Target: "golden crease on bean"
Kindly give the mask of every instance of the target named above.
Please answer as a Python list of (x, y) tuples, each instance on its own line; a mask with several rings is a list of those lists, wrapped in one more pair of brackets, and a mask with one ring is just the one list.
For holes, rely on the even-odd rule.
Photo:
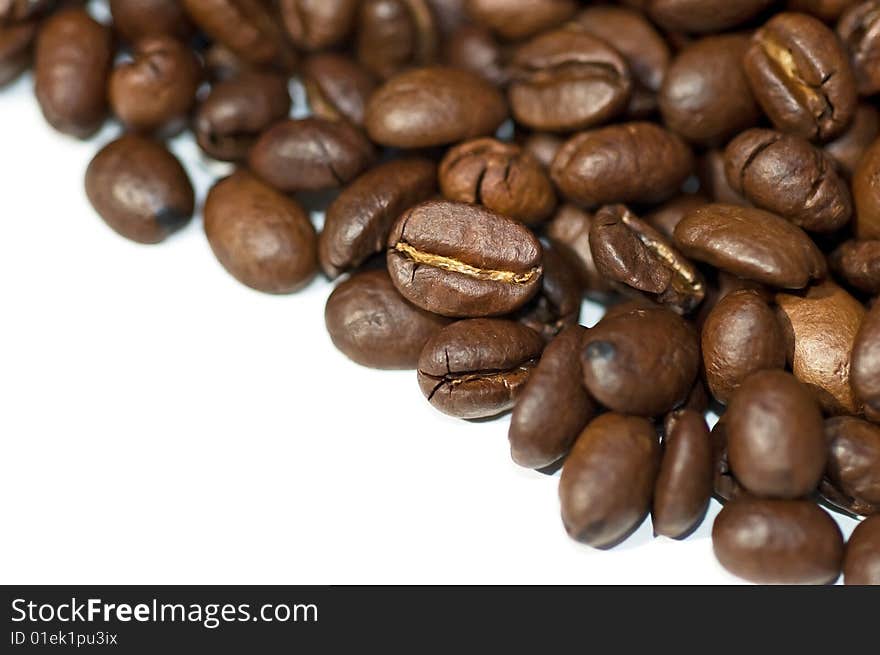
[(430, 266), (480, 279), (502, 282), (512, 284), (527, 284), (538, 278), (541, 274), (542, 270), (540, 266), (534, 267), (523, 273), (490, 269), (478, 268), (452, 258), (423, 252), (405, 242), (401, 241), (394, 246), (394, 250), (402, 253), (417, 263)]

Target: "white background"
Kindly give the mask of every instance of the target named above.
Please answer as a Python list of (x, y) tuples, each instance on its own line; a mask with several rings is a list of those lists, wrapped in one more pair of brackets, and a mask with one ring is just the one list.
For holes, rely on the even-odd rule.
[[(736, 583), (715, 561), (711, 548), (711, 520), (720, 508), (715, 500), (702, 527), (683, 543), (653, 537), (649, 519), (632, 538), (612, 551), (598, 551), (569, 540), (559, 518), (556, 477), (517, 468), (508, 457), (507, 419), (472, 424), (442, 416), (422, 398), (413, 372), (372, 371), (353, 364), (334, 349), (323, 327), (323, 308), (331, 285), (321, 277), (296, 296), (272, 297), (248, 290), (224, 272), (209, 250), (199, 217), (159, 247), (133, 244), (114, 234), (93, 212), (83, 192), (83, 172), (97, 148), (117, 132), (113, 125), (86, 144), (52, 132), (42, 120), (27, 77), (0, 93), (0, 437), (0, 583), (289, 583)], [(174, 141), (202, 199), (215, 174), (189, 139)], [(848, 535), (854, 522), (837, 517)]]

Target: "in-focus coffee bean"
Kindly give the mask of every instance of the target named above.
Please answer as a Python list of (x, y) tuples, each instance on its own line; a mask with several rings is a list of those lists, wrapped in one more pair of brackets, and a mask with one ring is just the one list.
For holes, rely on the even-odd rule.
[(847, 544), (843, 564), (844, 584), (849, 585), (880, 585), (880, 516), (876, 516), (863, 520), (853, 531)]
[(825, 480), (819, 488), (824, 497), (832, 503), (851, 513), (865, 515), (880, 513), (880, 427), (852, 416), (838, 416), (826, 420), (824, 426), (825, 434), (829, 449), (829, 454)]
[(845, 282), (858, 290), (874, 295), (880, 294), (880, 240), (848, 240), (839, 246), (830, 256), (829, 261), (834, 272)]
[(866, 416), (872, 421), (880, 422), (880, 303), (875, 302), (863, 320), (852, 349), (851, 370), (851, 385), (856, 398), (863, 403)]

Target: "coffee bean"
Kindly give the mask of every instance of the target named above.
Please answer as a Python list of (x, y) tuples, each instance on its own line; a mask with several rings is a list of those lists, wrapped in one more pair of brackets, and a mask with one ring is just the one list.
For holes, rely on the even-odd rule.
[(821, 150), (812, 146), (805, 138), (764, 129), (753, 129), (742, 133), (729, 143), (725, 152), (725, 168), (728, 182), (735, 191), (742, 194), (754, 205), (777, 214), (810, 231), (823, 232), (836, 231), (848, 223), (852, 215), (852, 199), (847, 184), (837, 173), (830, 157)]
[(566, 254), (552, 243), (542, 244), (542, 264), (543, 272), (540, 289), (536, 295), (515, 314), (511, 316), (538, 333), (548, 341), (552, 339), (566, 327), (578, 323), (584, 291), (577, 267)]
[(195, 101), (196, 93), (201, 80), (201, 66), (191, 49), (174, 38), (166, 36), (146, 37), (136, 44), (133, 53), (134, 60), (117, 66), (109, 80), (109, 99), (112, 110), (126, 128), (134, 131), (151, 132), (165, 128), (174, 132), (174, 123), (180, 128)]
[(136, 43), (148, 37), (169, 36), (184, 42), (192, 36), (194, 28), (179, 0), (109, 0), (109, 6), (113, 21), (113, 27), (128, 43)]
[(230, 50), (221, 44), (215, 43), (203, 52), (204, 69), (209, 80), (213, 82), (222, 82), (239, 76), (246, 72), (256, 70), (260, 68), (243, 60)]
[(466, 6), (466, 0), (428, 0), (428, 3), (437, 21), (438, 27), (442, 35), (447, 37), (460, 28), (469, 22)]
[(750, 41), (747, 36), (735, 34), (707, 37), (694, 42), (677, 55), (666, 74), (659, 95), (659, 105), (665, 124), (674, 132), (691, 142), (707, 145), (716, 145), (724, 142), (737, 133), (758, 123), (760, 112), (749, 86), (741, 61)]
[(846, 9), (860, 1), (861, 0), (788, 0), (787, 7), (789, 10), (811, 14), (823, 21), (830, 22), (836, 21)]
[(740, 25), (754, 17), (772, 4), (775, 0), (643, 0), (643, 4), (653, 19), (666, 30), (699, 33), (723, 31)]
[(692, 410), (672, 412), (666, 419), (662, 458), (653, 496), (652, 517), (654, 533), (676, 539), (684, 537), (703, 520), (713, 489), (713, 452), (708, 428), (702, 415)]
[(537, 161), (515, 144), (505, 143), (489, 137), (464, 142), (448, 151), (439, 168), (439, 180), (442, 193), (449, 200), (480, 204), (494, 211), (526, 223), (535, 223), (547, 219), (556, 205), (555, 192), (547, 175)]
[(847, 544), (843, 563), (844, 583), (848, 585), (880, 585), (880, 515), (863, 520), (854, 530)]
[(385, 250), (391, 228), (400, 215), (409, 208), (431, 197), (436, 189), (436, 167), (431, 161), (422, 159), (400, 159), (377, 166), (355, 180), (344, 189), (327, 210), (323, 230), (319, 239), (319, 257), (323, 271), (332, 278), (361, 265), (369, 257)]
[(547, 235), (576, 266), (583, 286), (586, 291), (601, 292), (610, 291), (610, 285), (597, 270), (590, 246), (590, 229), (594, 219), (593, 215), (571, 204), (566, 204), (561, 206), (547, 226)]
[(840, 245), (830, 256), (830, 261), (833, 271), (848, 284), (861, 291), (874, 295), (880, 294), (880, 240), (871, 240), (867, 241), (849, 240)]
[(365, 124), (371, 138), (376, 143), (390, 147), (411, 148), (428, 147), (452, 143), (475, 137), (493, 134), (506, 117), (507, 110), (504, 98), (492, 85), (473, 73), (446, 67), (430, 67), (414, 69), (397, 75), (380, 87), (371, 97), (367, 106)]
[(304, 286), (313, 276), (317, 268), (317, 237), (305, 211), (299, 204), (260, 181), (248, 172), (240, 171), (214, 186), (208, 195), (205, 206), (205, 231), (215, 255), (228, 272), (245, 285), (257, 290), (277, 294), (290, 293)]
[(5, 26), (0, 26), (0, 88), (16, 79), (27, 69), (31, 62), (33, 45), (37, 34), (37, 21), (27, 21)]
[(388, 268), (393, 282), (405, 298), (426, 310), (443, 315), (457, 317), (488, 316), (506, 314), (519, 308), (539, 291), (541, 276), (541, 245), (528, 229), (512, 219), (473, 205), (440, 201), (430, 201), (412, 208), (399, 218), (389, 237)]
[(812, 502), (800, 500), (767, 500), (751, 498), (741, 498), (727, 503), (715, 520), (712, 535), (714, 552), (719, 562), (732, 574), (758, 584), (823, 584), (835, 581), (840, 573), (844, 546), (840, 529), (829, 515)]
[(660, 451), (659, 443), (654, 427), (646, 419), (609, 413), (595, 418), (579, 436), (563, 466), (559, 489), (563, 523), (569, 535), (574, 539), (598, 548), (610, 547), (626, 538), (643, 520), (650, 508), (651, 499), (658, 470)]
[(465, 0), (469, 16), (475, 21), (492, 29), (505, 39), (518, 40), (543, 32), (571, 18), (578, 8), (575, 0)]
[(455, 322), (434, 334), (425, 345), (418, 360), (418, 381), (422, 392), (435, 408), (445, 413), (459, 418), (474, 419), (489, 417), (510, 410), (537, 362), (544, 345), (543, 340), (532, 330), (515, 322), (497, 319), (469, 319)]
[(372, 76), (355, 61), (345, 56), (333, 53), (324, 53), (311, 56), (304, 63), (302, 69), (302, 78), (308, 97), (309, 104), (315, 116), (326, 119), (335, 120), (345, 119), (358, 126), (363, 126), (367, 100), (376, 87), (376, 82)]
[(871, 309), (864, 318), (853, 345), (851, 361), (851, 375), (850, 379), (853, 391), (858, 401), (863, 402), (866, 416), (872, 421), (880, 422), (880, 303), (875, 303)]
[(644, 216), (644, 220), (666, 237), (671, 240), (673, 236), (675, 227), (688, 212), (710, 203), (705, 195), (688, 193), (675, 196)]
[(739, 483), (734, 476), (729, 464), (729, 458), (727, 432), (724, 415), (722, 415), (711, 430), (710, 437), (713, 454), (714, 470), (713, 489), (714, 495), (723, 503), (749, 494)]
[(15, 22), (25, 21), (45, 15), (54, 8), (55, 0), (4, 0), (0, 5), (0, 26), (5, 26)]
[(621, 55), (604, 41), (594, 36), (576, 24), (570, 24), (564, 28), (544, 33), (518, 47), (511, 60), (511, 83), (507, 94), (516, 121), (533, 129), (549, 131), (569, 131), (586, 128), (606, 122), (622, 112), (627, 106), (631, 90), (631, 80), (626, 62)]
[(613, 411), (644, 416), (659, 416), (680, 405), (686, 398), (696, 378), (699, 362), (699, 344), (695, 329), (672, 311), (659, 309), (638, 309), (603, 320), (586, 335), (581, 356), (585, 385), (595, 399)]
[(865, 151), (855, 171), (852, 182), (852, 192), (856, 210), (854, 224), (856, 236), (860, 239), (880, 239), (880, 138)]
[(815, 392), (824, 410), (829, 413), (858, 413), (860, 408), (853, 396), (850, 384), (850, 358), (855, 338), (865, 314), (865, 308), (844, 290), (831, 282), (825, 282), (809, 289), (805, 295), (779, 293), (776, 298), (783, 327), (794, 341), (790, 362), (795, 376)]
[(176, 158), (160, 143), (135, 135), (124, 135), (101, 149), (88, 166), (85, 177), (85, 189), (91, 204), (107, 224), (122, 236), (141, 243), (151, 244), (160, 242), (189, 221), (194, 211), (194, 191), (186, 172)]
[(738, 481), (754, 495), (778, 498), (797, 498), (809, 494), (815, 490), (822, 475), (827, 459), (821, 412), (815, 398), (808, 389), (790, 374), (780, 370), (764, 370), (753, 374), (744, 380), (732, 396), (725, 416), (728, 441), (730, 466)]
[(44, 117), (56, 130), (80, 138), (87, 138), (96, 132), (103, 123), (107, 112), (106, 87), (113, 55), (113, 39), (111, 30), (93, 20), (84, 9), (68, 8), (56, 13), (45, 21), (39, 31), (35, 52), (35, 92)]
[(689, 262), (655, 229), (637, 217), (623, 205), (605, 206), (597, 212), (590, 229), (590, 246), (596, 267), (601, 275), (630, 289), (646, 294), (653, 300), (683, 314), (689, 313), (703, 300), (705, 293), (702, 277), (693, 265)]
[(826, 141), (839, 135), (846, 129), (854, 114), (857, 102), (856, 82), (846, 54), (833, 32), (818, 20), (805, 14), (781, 13), (776, 15), (754, 34), (751, 45), (744, 59), (746, 72), (755, 97), (776, 128), (812, 140)]
[(549, 133), (537, 132), (529, 135), (522, 143), (523, 149), (534, 157), (541, 165), (548, 172), (556, 155), (563, 142), (561, 137)]
[(870, 96), (880, 91), (880, 74), (875, 63), (880, 55), (880, 2), (869, 0), (852, 6), (841, 17), (835, 30), (848, 51), (859, 94), (863, 96)]
[(752, 290), (738, 290), (723, 297), (708, 314), (701, 333), (702, 351), (705, 376), (713, 396), (720, 402), (726, 404), (732, 395), (749, 375), (760, 370), (785, 368), (786, 359), (783, 333), (775, 314), (761, 294)]
[(880, 133), (880, 115), (874, 107), (863, 102), (858, 107), (852, 121), (847, 129), (838, 137), (824, 146), (824, 150), (837, 164), (839, 168), (847, 177), (852, 177), (862, 156)]
[(469, 71), (481, 76), (493, 85), (502, 86), (507, 84), (509, 76), (506, 64), (506, 54), (500, 45), (487, 29), (474, 25), (463, 25), (448, 37), (444, 49), (443, 60), (446, 65)]
[(585, 328), (573, 324), (564, 330), (547, 346), (518, 398), (512, 414), (508, 436), (513, 460), (521, 466), (537, 469), (546, 468), (564, 457), (578, 436), (596, 412), (596, 407), (583, 385), (578, 357)]
[(394, 287), (386, 271), (373, 270), (355, 274), (337, 286), (327, 301), (325, 312), (325, 322), (332, 341), (339, 350), (355, 362), (368, 367), (382, 369), (416, 369), (421, 352), (427, 340), (450, 321), (417, 308), (403, 299)]
[(372, 163), (374, 156), (372, 145), (358, 130), (346, 123), (314, 118), (287, 120), (275, 124), (262, 134), (250, 152), (248, 160), (253, 171), (264, 180), (279, 190), (287, 192), (304, 191), (315, 191), (343, 186), (359, 175)]
[(733, 189), (728, 182), (726, 175), (724, 154), (722, 150), (714, 149), (708, 151), (700, 158), (697, 173), (700, 184), (700, 190), (714, 202), (718, 203), (748, 207), (752, 204), (744, 197)]
[(320, 50), (342, 44), (351, 32), (358, 6), (358, 0), (280, 0), (279, 9), (286, 31), (294, 45), (305, 50)]
[(880, 513), (880, 427), (852, 416), (840, 416), (827, 419), (824, 425), (825, 435), (829, 448), (829, 453), (826, 476), (820, 489), (828, 500), (855, 514), (867, 515)]
[(369, 71), (378, 77), (386, 79), (411, 66), (422, 66), (434, 63), (437, 57), (439, 35), (434, 17), (426, 0), (363, 0), (360, 5), (358, 20), (357, 56), (360, 63)]
[(685, 255), (741, 277), (777, 287), (797, 289), (807, 286), (811, 280), (823, 278), (826, 272), (826, 264), (821, 252), (801, 229), (778, 216), (762, 210), (719, 204), (710, 204), (692, 211), (676, 226), (674, 234), (676, 243)]
[(586, 206), (618, 203), (654, 203), (662, 201), (674, 195), (691, 172), (692, 156), (688, 147), (675, 135), (654, 124), (643, 122), (636, 122), (607, 127), (576, 134), (561, 147), (552, 165), (551, 176), (561, 192), (571, 201)]

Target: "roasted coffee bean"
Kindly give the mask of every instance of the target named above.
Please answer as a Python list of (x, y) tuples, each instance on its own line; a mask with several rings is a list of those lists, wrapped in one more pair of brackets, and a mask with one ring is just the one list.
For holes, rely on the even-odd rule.
[(788, 10), (811, 14), (820, 19), (827, 22), (832, 22), (838, 19), (845, 10), (861, 0), (788, 0), (787, 5)]
[(327, 301), (325, 312), (326, 327), (335, 346), (353, 361), (368, 367), (382, 369), (416, 369), (421, 352), (427, 340), (450, 321), (417, 308), (403, 299), (394, 287), (386, 271), (382, 270), (360, 272), (338, 285)]
[(55, 0), (0, 0), (0, 26), (4, 26), (16, 22), (25, 21), (43, 16), (54, 8)]
[(861, 291), (874, 295), (880, 294), (880, 240), (861, 241), (855, 240), (849, 240), (840, 245), (830, 256), (831, 266), (835, 273), (848, 284)]
[(708, 428), (702, 414), (691, 410), (683, 410), (671, 413), (665, 420), (665, 432), (661, 462), (653, 496), (652, 517), (654, 533), (676, 539), (684, 537), (703, 520), (713, 489), (713, 452)]
[(783, 333), (774, 311), (758, 292), (751, 290), (739, 290), (724, 296), (709, 313), (702, 328), (701, 339), (703, 362), (706, 379), (713, 396), (720, 402), (726, 404), (732, 395), (749, 375), (760, 370), (785, 368), (786, 348)]
[(274, 4), (264, 2), (260, 0), (181, 0), (192, 21), (213, 40), (220, 43), (242, 60), (253, 64), (289, 70), (296, 61), (295, 54), (285, 36)]
[(201, 66), (191, 49), (174, 38), (165, 36), (146, 37), (136, 44), (133, 53), (133, 61), (120, 64), (113, 72), (109, 81), (109, 99), (112, 110), (126, 128), (134, 131), (151, 132), (166, 128), (174, 132), (174, 126), (180, 127), (194, 104), (197, 90), (201, 80)]
[(590, 229), (594, 219), (593, 215), (571, 204), (562, 205), (547, 226), (547, 234), (550, 238), (576, 265), (583, 286), (586, 291), (603, 292), (610, 291), (609, 283), (599, 274), (595, 264), (590, 246)]
[(439, 166), (439, 181), (442, 194), (449, 200), (480, 204), (492, 210), (526, 223), (538, 223), (549, 217), (556, 205), (555, 193), (548, 176), (537, 161), (515, 144), (502, 142), (492, 138), (482, 138), (465, 142), (449, 150)]
[(812, 241), (801, 229), (778, 216), (758, 209), (711, 203), (688, 213), (675, 228), (674, 235), (678, 247), (688, 256), (743, 278), (782, 288), (798, 289), (807, 286), (811, 280), (820, 279), (826, 274), (826, 264), (822, 254)]
[(6, 26), (0, 26), (0, 88), (16, 79), (19, 75), (27, 69), (31, 62), (33, 45), (37, 34), (37, 21), (28, 21)]
[(230, 50), (221, 44), (215, 43), (203, 52), (202, 57), (207, 78), (213, 82), (222, 82), (239, 76), (248, 71), (255, 70), (257, 67), (243, 60)]
[(751, 206), (751, 202), (731, 188), (726, 176), (724, 154), (722, 150), (714, 149), (708, 151), (700, 158), (697, 173), (700, 184), (700, 191), (709, 197), (713, 202), (746, 207)]
[(650, 16), (666, 30), (695, 33), (717, 32), (727, 30), (742, 24), (753, 18), (772, 4), (775, 0), (636, 0), (648, 11)]
[(855, 417), (847, 416), (826, 419), (824, 428), (829, 451), (826, 479), (820, 489), (829, 501), (852, 513), (866, 515), (880, 513), (880, 427)]
[(434, 334), (426, 343), (418, 360), (418, 382), (424, 395), (434, 407), (445, 413), (459, 418), (474, 419), (489, 417), (510, 410), (536, 364), (545, 343), (534, 331), (515, 322), (497, 319), (469, 319), (455, 322)]
[(699, 342), (695, 330), (683, 319), (671, 311), (659, 309), (638, 309), (603, 320), (585, 336), (581, 358), (585, 385), (595, 399), (613, 411), (644, 416), (659, 416), (680, 405), (687, 397), (695, 381), (699, 364)]
[(863, 520), (854, 530), (847, 544), (843, 564), (844, 584), (849, 585), (880, 585), (880, 516), (876, 516)]
[(644, 216), (644, 220), (669, 239), (673, 238), (675, 227), (687, 213), (710, 202), (705, 195), (688, 193), (679, 195), (666, 202)]
[(136, 43), (148, 37), (169, 36), (184, 41), (192, 36), (194, 28), (179, 0), (109, 0), (109, 6), (113, 21), (113, 27), (128, 43)]
[(407, 211), (398, 219), (389, 237), (388, 267), (393, 282), (405, 298), (426, 310), (451, 317), (475, 317), (507, 314), (521, 307), (539, 291), (542, 272), (541, 264), (542, 246), (531, 232), (517, 221), (477, 206), (443, 201), (429, 201)]
[(858, 401), (864, 403), (864, 410), (868, 419), (880, 423), (880, 303), (875, 302), (871, 309), (864, 318), (853, 346), (851, 361), (850, 379), (853, 391)]
[(315, 118), (306, 118), (297, 120), (287, 120), (277, 123), (264, 132), (257, 141), (250, 152), (248, 160), (253, 171), (264, 180), (279, 190), (287, 192), (304, 191), (315, 191), (343, 186), (359, 175), (372, 163), (374, 156), (372, 145), (358, 130), (347, 123)]
[(381, 78), (388, 78), (410, 66), (422, 66), (433, 63), (438, 56), (439, 36), (434, 17), (426, 0), (363, 0), (360, 5), (358, 19), (357, 57), (361, 64), (373, 74)]
[(442, 35), (448, 36), (469, 22), (466, 7), (466, 0), (428, 0), (428, 3), (437, 21), (438, 27)]
[(422, 159), (401, 159), (382, 164), (365, 173), (346, 187), (327, 209), (324, 227), (319, 239), (319, 259), (323, 270), (331, 278), (359, 266), (370, 257), (386, 250), (389, 233), (394, 223), (404, 211), (434, 195), (436, 188), (436, 167), (431, 161)]
[(821, 411), (810, 390), (789, 373), (779, 370), (765, 370), (749, 375), (732, 395), (725, 417), (730, 466), (737, 479), (747, 490), (756, 495), (777, 498), (798, 498), (813, 492), (821, 479), (827, 459)]
[(710, 436), (713, 453), (714, 471), (713, 488), (714, 494), (721, 502), (725, 502), (748, 495), (747, 491), (741, 486), (734, 476), (729, 464), (727, 430), (723, 414), (711, 430)]
[(570, 257), (557, 246), (551, 242), (542, 245), (543, 254), (542, 261), (543, 272), (540, 289), (536, 296), (524, 306), (512, 317), (540, 334), (548, 341), (552, 339), (568, 326), (578, 324), (584, 291), (577, 266)]
[(852, 192), (856, 210), (854, 223), (856, 235), (859, 239), (880, 239), (880, 138), (865, 151), (855, 171), (852, 182)]
[(573, 324), (564, 330), (547, 346), (519, 396), (512, 414), (508, 436), (513, 460), (521, 466), (537, 469), (548, 467), (564, 457), (584, 428), (596, 413), (595, 404), (583, 386), (578, 356), (585, 328)]
[(698, 144), (715, 145), (725, 142), (735, 134), (758, 123), (760, 112), (749, 86), (742, 64), (742, 58), (749, 45), (749, 38), (744, 35), (735, 34), (708, 37), (694, 42), (679, 53), (668, 69), (658, 98), (663, 120), (670, 129), (687, 140)]
[(880, 3), (875, 0), (868, 0), (855, 5), (847, 10), (841, 17), (836, 29), (838, 35), (848, 50), (859, 94), (863, 96), (870, 96), (880, 91), (880, 70), (877, 65), (877, 61), (880, 56)]
[(660, 447), (654, 427), (644, 418), (608, 413), (595, 418), (579, 436), (563, 466), (559, 489), (563, 523), (569, 535), (578, 541), (600, 548), (612, 547), (633, 532), (648, 513), (659, 465)]
[(611, 44), (626, 60), (633, 82), (627, 115), (632, 118), (643, 118), (654, 112), (657, 107), (656, 94), (659, 90), (669, 65), (671, 56), (669, 46), (642, 13), (629, 8), (606, 5), (590, 6), (580, 12), (575, 19), (587, 32)]
[(797, 500), (767, 500), (751, 498), (741, 498), (727, 503), (715, 520), (712, 533), (713, 548), (718, 561), (732, 574), (758, 584), (825, 584), (835, 581), (839, 575), (844, 551), (843, 537), (839, 528), (830, 516), (811, 501)]
[(805, 14), (781, 13), (776, 15), (754, 34), (751, 45), (744, 59), (746, 73), (756, 99), (777, 129), (813, 140), (826, 141), (843, 133), (853, 117), (857, 104), (856, 82), (845, 51), (833, 32), (818, 20)]
[(225, 161), (238, 161), (244, 159), (262, 132), (271, 125), (285, 118), (290, 111), (291, 101), (285, 78), (273, 73), (246, 72), (216, 84), (197, 111), (194, 121), (194, 130), (198, 144), (211, 157)]
[(491, 135), (506, 118), (507, 110), (504, 98), (492, 85), (473, 73), (446, 67), (427, 67), (404, 72), (389, 80), (372, 95), (367, 106), (365, 124), (372, 141), (382, 145), (401, 148), (416, 148), (443, 145), (481, 136)]
[(855, 338), (865, 314), (864, 307), (844, 290), (831, 282), (825, 282), (819, 285), (811, 287), (805, 295), (777, 294), (776, 301), (780, 310), (780, 319), (794, 350), (789, 350), (791, 366), (795, 376), (813, 390), (825, 411), (832, 414), (860, 412), (860, 408), (853, 395), (850, 383), (850, 359)]
[(212, 187), (208, 195), (204, 209), (206, 235), (217, 258), (227, 271), (243, 284), (260, 291), (279, 294), (290, 293), (304, 286), (313, 276), (317, 268), (317, 235), (305, 211), (298, 203), (270, 187), (246, 171), (239, 171)]
[(636, 122), (607, 127), (576, 134), (561, 147), (552, 165), (551, 175), (561, 192), (572, 201), (585, 206), (619, 203), (658, 203), (674, 195), (691, 172), (693, 162), (691, 152), (678, 136), (654, 124), (643, 122)]
[(703, 381), (698, 377), (693, 386), (687, 398), (684, 403), (680, 408), (682, 410), (692, 410), (703, 416), (709, 410), (710, 400), (709, 393)]
[(849, 177), (853, 175), (862, 156), (880, 133), (880, 115), (873, 106), (863, 103), (858, 106), (850, 126), (836, 139), (826, 144), (824, 148), (825, 152), (830, 155), (844, 174)]
[(505, 39), (518, 40), (543, 32), (571, 18), (577, 10), (577, 3), (573, 0), (465, 0), (469, 16), (475, 21), (492, 29)]
[(483, 77), (491, 83), (497, 86), (502, 86), (507, 84), (509, 76), (505, 60), (505, 54), (501, 46), (487, 29), (474, 25), (463, 25), (450, 35), (445, 43), (443, 59), (446, 65), (470, 71)]
[(358, 6), (358, 0), (280, 0), (279, 8), (284, 25), (291, 40), (297, 47), (306, 50), (319, 50), (332, 47), (343, 43), (351, 32)]
[(703, 299), (706, 294), (702, 277), (694, 266), (684, 258), (668, 240), (651, 226), (637, 217), (623, 205), (605, 206), (597, 212), (590, 229), (590, 246), (597, 271), (605, 278), (647, 295), (653, 300), (683, 314), (690, 313)]
[(307, 93), (309, 105), (316, 117), (332, 120), (345, 119), (358, 126), (363, 126), (367, 100), (376, 87), (376, 82), (372, 76), (352, 59), (335, 53), (315, 54), (304, 62), (302, 69), (302, 78)]
[(603, 40), (594, 36), (575, 23), (563, 28), (541, 34), (517, 48), (511, 60), (511, 83), (508, 90), (508, 97), (514, 117), (518, 123), (534, 129), (554, 132), (578, 130), (604, 123), (621, 113), (628, 104), (632, 84), (627, 64), (621, 55)]
[(113, 38), (111, 30), (92, 19), (84, 9), (70, 8), (57, 12), (43, 23), (38, 35), (35, 52), (35, 92), (43, 114), (48, 122), (57, 130), (81, 138), (90, 137), (103, 123), (107, 113), (106, 87), (113, 56)]
[(541, 165), (544, 169), (549, 171), (556, 154), (563, 143), (563, 139), (556, 135), (548, 133), (538, 132), (529, 135), (522, 143), (523, 149), (532, 155)]
[(194, 211), (194, 191), (186, 172), (174, 155), (158, 142), (135, 135), (125, 135), (102, 148), (89, 165), (85, 177), (85, 189), (91, 204), (108, 225), (121, 235), (134, 241), (149, 244), (160, 242), (189, 221)]
[(852, 215), (852, 200), (847, 183), (837, 174), (832, 159), (820, 149), (814, 147), (804, 138), (764, 129), (753, 129), (742, 133), (728, 144), (725, 153), (725, 169), (728, 182), (735, 191), (742, 194), (754, 205), (780, 215), (806, 230), (820, 232), (836, 231), (849, 222)]

